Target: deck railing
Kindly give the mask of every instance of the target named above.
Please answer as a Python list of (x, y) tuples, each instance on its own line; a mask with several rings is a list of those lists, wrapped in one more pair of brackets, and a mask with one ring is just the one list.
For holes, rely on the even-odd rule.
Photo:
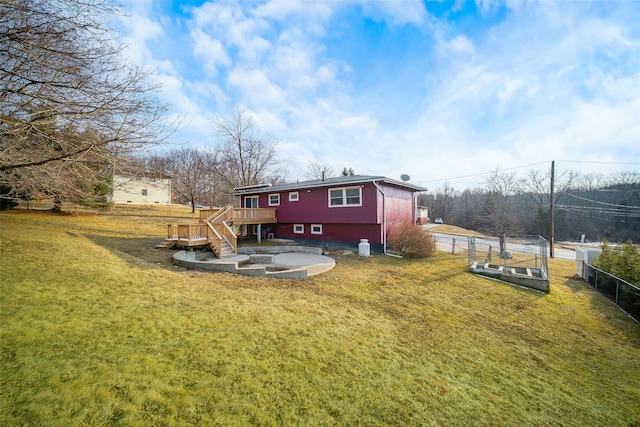
[(234, 233), (231, 227), (227, 224), (223, 222), (223, 223), (212, 224), (218, 234), (230, 244), (235, 254), (237, 251), (237, 237)]
[(206, 239), (208, 236), (207, 224), (198, 223), (200, 224), (168, 224), (168, 238), (172, 238), (185, 239), (189, 240)]
[(233, 213), (233, 221), (260, 220), (276, 220), (276, 208), (234, 208)]
[[(233, 208), (233, 215), (230, 219), (237, 222), (258, 221), (276, 221), (276, 208)], [(199, 216), (200, 221), (205, 221), (217, 213), (223, 214), (221, 213), (228, 208), (223, 208), (219, 209), (200, 209)]]

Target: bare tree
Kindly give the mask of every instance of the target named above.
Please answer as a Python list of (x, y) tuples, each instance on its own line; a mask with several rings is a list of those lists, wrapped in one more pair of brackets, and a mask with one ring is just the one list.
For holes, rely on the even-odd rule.
[(485, 220), (489, 231), (495, 232), (500, 234), (515, 231), (519, 228), (518, 223), (513, 216), (516, 197), (522, 190), (523, 186), (523, 180), (518, 177), (515, 171), (508, 173), (500, 173), (497, 169), (485, 179), (485, 184), (489, 192), (487, 201), (484, 208)]
[(612, 174), (607, 183), (609, 187), (614, 188), (618, 190), (622, 190), (637, 189), (638, 185), (640, 185), (640, 172), (636, 171), (622, 171)]
[(127, 154), (133, 149), (162, 141), (169, 133), (162, 119), (166, 108), (152, 95), (158, 87), (148, 83), (152, 70), (144, 70), (131, 66), (123, 57), (124, 45), (118, 42), (107, 22), (116, 13), (120, 13), (109, 0), (7, 0), (0, 4), (0, 181), (4, 189), (2, 197), (55, 195), (58, 200), (85, 198), (108, 174), (108, 167), (115, 157)]
[(479, 215), (482, 210), (482, 203), (485, 197), (485, 193), (480, 189), (476, 188), (474, 189), (465, 189), (458, 195), (454, 194), (452, 195), (453, 201), (452, 200), (453, 207), (452, 212), (454, 220), (447, 219), (447, 222), (456, 224), (468, 229), (475, 230), (479, 229), (481, 221)]
[(172, 178), (172, 190), (179, 201), (188, 202), (192, 208), (192, 212), (195, 212), (195, 206), (203, 197), (207, 187), (206, 183), (208, 178), (207, 167), (209, 163), (205, 157), (207, 155), (193, 148), (179, 148), (170, 151), (166, 157), (168, 167), (168, 171)]
[[(548, 169), (545, 174), (537, 170), (531, 170), (526, 179), (522, 180), (522, 190), (527, 190), (530, 197), (540, 206), (548, 206), (549, 202), (550, 188), (550, 169)], [(580, 179), (579, 172), (569, 170), (557, 175), (554, 180), (555, 192), (555, 197), (554, 201), (557, 202), (562, 198), (564, 192), (568, 192), (575, 187)]]
[(179, 203), (188, 203), (192, 208), (192, 214), (197, 205), (203, 205), (216, 206), (220, 203), (225, 204), (231, 200), (226, 199), (226, 194), (221, 192), (217, 174), (218, 158), (218, 153), (210, 150), (202, 150), (189, 147), (175, 148), (163, 154), (153, 154), (144, 158), (147, 173), (171, 176), (173, 198)]
[(327, 164), (320, 161), (312, 161), (308, 166), (305, 176), (310, 179), (320, 179), (324, 176), (325, 177), (331, 177), (335, 176), (335, 171), (333, 167)]
[(248, 111), (240, 107), (236, 107), (228, 118), (218, 115), (213, 118), (221, 143), (219, 150), (218, 175), (223, 182), (227, 192), (231, 193), (235, 187), (267, 183), (282, 182), (280, 167), (281, 162), (277, 157), (276, 149), (277, 143), (270, 137), (260, 133), (252, 117)]
[(435, 193), (435, 196), (433, 201), (432, 212), (433, 217), (438, 217), (443, 218), (446, 222), (454, 207), (454, 198), (456, 191), (448, 182), (444, 182), (442, 189), (438, 188)]
[(577, 189), (583, 191), (587, 191), (591, 192), (596, 190), (602, 187), (603, 185), (604, 178), (603, 174), (599, 173), (588, 173), (582, 175), (579, 180), (577, 184)]

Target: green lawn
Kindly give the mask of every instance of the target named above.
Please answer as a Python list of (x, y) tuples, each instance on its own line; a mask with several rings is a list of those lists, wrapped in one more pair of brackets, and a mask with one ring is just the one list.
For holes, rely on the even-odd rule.
[(154, 249), (167, 230), (164, 217), (111, 215), (56, 215), (28, 212), (0, 213), (1, 269), (0, 344), (0, 426), (161, 425), (281, 426), (290, 425), (431, 425), (640, 426), (640, 327), (582, 282), (571, 279), (575, 271), (574, 263), (550, 260), (551, 292), (545, 295), (467, 274), (465, 256), (440, 253), (424, 262), (377, 256), (366, 259), (336, 251), (337, 268), (306, 281), (281, 280), (185, 270), (171, 265), (171, 251)]

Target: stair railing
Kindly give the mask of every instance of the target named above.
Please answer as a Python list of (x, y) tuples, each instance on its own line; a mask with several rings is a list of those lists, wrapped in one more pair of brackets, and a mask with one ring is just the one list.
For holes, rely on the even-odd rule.
[(231, 219), (233, 216), (233, 206), (227, 206), (224, 208), (222, 208), (215, 212), (207, 218), (206, 217), (205, 222), (218, 223)]
[(232, 248), (233, 249), (233, 253), (236, 254), (237, 252), (237, 237), (233, 230), (226, 221), (225, 221), (221, 223), (222, 226), (223, 236)]
[(222, 238), (218, 232), (212, 224), (207, 222), (208, 230), (207, 236), (209, 244), (211, 248), (218, 257), (220, 257), (222, 252)]
[(229, 226), (228, 221), (233, 219), (234, 208), (230, 205), (215, 212), (206, 219), (206, 223), (213, 232), (214, 234), (213, 238), (209, 238), (210, 244), (219, 257), (222, 255), (222, 243), (224, 239), (232, 249), (234, 254), (237, 252), (237, 238), (231, 227)]

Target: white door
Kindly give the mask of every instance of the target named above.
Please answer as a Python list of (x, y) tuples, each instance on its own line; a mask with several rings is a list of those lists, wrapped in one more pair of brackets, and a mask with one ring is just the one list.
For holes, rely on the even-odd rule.
[(258, 196), (252, 197), (254, 196), (250, 197), (247, 197), (243, 200), (245, 200), (245, 208), (258, 208)]

